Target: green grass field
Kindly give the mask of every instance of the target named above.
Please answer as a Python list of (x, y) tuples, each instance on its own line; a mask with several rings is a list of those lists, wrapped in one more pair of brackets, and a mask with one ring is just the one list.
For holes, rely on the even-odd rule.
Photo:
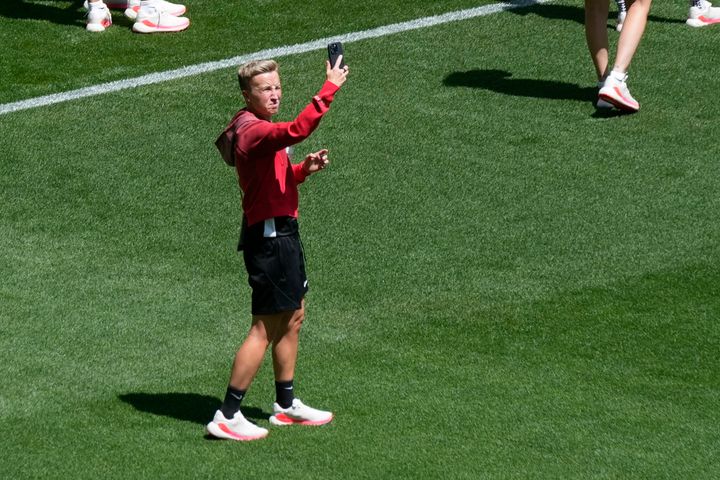
[[(209, 440), (203, 432), (225, 392), (231, 360), (249, 325), (250, 294), (241, 258), (235, 251), (240, 215), (237, 182), (212, 143), (241, 102), (231, 69), (0, 116), (0, 478), (435, 478), (720, 479), (720, 360), (720, 180), (717, 91), (720, 26), (696, 30), (685, 26), (686, 2), (655, 2), (646, 36), (631, 69), (630, 88), (643, 107), (636, 115), (598, 115), (592, 105), (595, 79), (584, 41), (581, 6), (565, 0), (345, 45), (351, 76), (316, 133), (296, 149), (299, 154), (328, 146), (332, 167), (301, 186), (301, 223), (311, 285), (296, 381), (298, 395), (310, 404), (335, 410), (337, 420), (323, 428), (272, 428), (269, 438), (249, 444)], [(254, 0), (241, 4), (198, 0), (188, 4), (191, 29), (176, 35), (138, 36), (118, 11), (113, 28), (98, 36), (84, 31), (80, 2), (4, 0), (0, 9), (0, 104), (486, 4), (467, 0), (380, 2)], [(320, 51), (279, 58), (284, 84), (283, 120), (291, 119), (322, 84), (324, 54)], [(244, 414), (266, 428), (274, 397), (270, 363), (265, 364), (244, 403)]]

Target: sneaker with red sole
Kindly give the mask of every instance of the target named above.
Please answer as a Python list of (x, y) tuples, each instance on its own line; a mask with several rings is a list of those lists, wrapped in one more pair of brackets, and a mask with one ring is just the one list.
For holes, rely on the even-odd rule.
[(249, 441), (261, 439), (268, 435), (268, 430), (258, 426), (247, 420), (240, 411), (236, 412), (232, 419), (227, 419), (220, 410), (217, 410), (213, 419), (206, 427), (207, 432), (212, 436), (217, 438), (241, 441)]
[(177, 17), (165, 12), (153, 4), (147, 5), (142, 4), (139, 9), (132, 28), (134, 32), (141, 33), (153, 33), (178, 32), (187, 29), (190, 24), (189, 18), (181, 17)]
[(720, 8), (714, 7), (712, 5), (709, 1), (703, 0), (700, 7), (691, 6), (689, 10), (688, 19), (686, 20), (686, 24), (693, 27), (702, 27), (720, 23)]
[(602, 100), (611, 104), (618, 109), (627, 112), (637, 112), (640, 108), (639, 103), (634, 99), (630, 93), (626, 83), (627, 77), (626, 73), (620, 79), (614, 71), (607, 78), (598, 93), (598, 101)]
[(318, 426), (326, 424), (332, 421), (333, 417), (333, 413), (328, 411), (323, 411), (304, 405), (297, 397), (289, 408), (283, 408), (277, 403), (273, 404), (274, 415), (270, 417), (270, 423), (277, 426), (300, 425)]
[(112, 18), (109, 10), (104, 2), (93, 2), (88, 5), (86, 26), (86, 30), (92, 32), (102, 32), (107, 28), (112, 25)]
[[(167, 14), (178, 17), (183, 15), (186, 11), (185, 5), (168, 2), (164, 0), (157, 0), (153, 2), (157, 9)], [(141, 6), (141, 0), (128, 0), (124, 13), (127, 18), (131, 20), (136, 20), (139, 11)]]

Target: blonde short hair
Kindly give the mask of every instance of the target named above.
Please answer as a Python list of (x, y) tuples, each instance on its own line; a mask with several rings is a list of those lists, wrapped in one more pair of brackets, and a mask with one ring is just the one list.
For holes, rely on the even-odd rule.
[(250, 81), (254, 76), (266, 73), (273, 72), (278, 70), (278, 65), (276, 61), (272, 60), (256, 60), (243, 64), (238, 70), (238, 79), (241, 90), (245, 91), (250, 88)]

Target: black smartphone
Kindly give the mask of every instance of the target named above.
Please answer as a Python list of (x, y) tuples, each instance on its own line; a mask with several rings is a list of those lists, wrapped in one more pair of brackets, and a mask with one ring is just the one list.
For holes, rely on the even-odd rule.
[(330, 64), (331, 68), (334, 67), (338, 57), (343, 54), (343, 58), (340, 64), (340, 68), (343, 68), (345, 65), (345, 61), (343, 47), (341, 42), (333, 42), (328, 45), (328, 57)]

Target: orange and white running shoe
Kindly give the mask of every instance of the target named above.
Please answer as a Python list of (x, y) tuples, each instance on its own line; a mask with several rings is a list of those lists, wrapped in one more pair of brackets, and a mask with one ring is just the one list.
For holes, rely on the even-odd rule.
[[(167, 14), (178, 17), (183, 15), (186, 11), (185, 5), (168, 2), (164, 0), (155, 0), (153, 3), (158, 9)], [(141, 6), (141, 0), (128, 0), (124, 13), (127, 18), (135, 21)]]
[(268, 430), (258, 426), (247, 420), (240, 411), (236, 412), (233, 418), (229, 420), (225, 417), (221, 411), (217, 410), (213, 419), (206, 427), (208, 433), (216, 438), (243, 441), (249, 441), (261, 439), (268, 435)]
[(178, 32), (187, 29), (191, 22), (185, 17), (176, 17), (164, 11), (154, 4), (157, 2), (148, 2), (142, 1), (132, 28), (134, 32), (141, 33), (149, 33)]
[(270, 423), (277, 426), (300, 425), (304, 425), (317, 426), (329, 423), (333, 418), (333, 413), (316, 409), (303, 404), (299, 399), (295, 398), (292, 404), (289, 408), (283, 408), (277, 403), (273, 404), (274, 415), (270, 417)]
[(86, 30), (93, 32), (102, 32), (112, 24), (112, 19), (111, 14), (105, 3), (101, 2), (90, 2), (86, 8), (88, 9), (87, 14)]
[(619, 74), (613, 71), (607, 78), (598, 93), (598, 103), (601, 100), (611, 104), (616, 108), (628, 112), (637, 112), (640, 108), (639, 103), (632, 97), (626, 84), (627, 74)]
[(701, 27), (720, 23), (720, 8), (714, 7), (712, 5), (709, 1), (703, 0), (700, 7), (690, 6), (688, 18), (686, 24), (693, 27)]

